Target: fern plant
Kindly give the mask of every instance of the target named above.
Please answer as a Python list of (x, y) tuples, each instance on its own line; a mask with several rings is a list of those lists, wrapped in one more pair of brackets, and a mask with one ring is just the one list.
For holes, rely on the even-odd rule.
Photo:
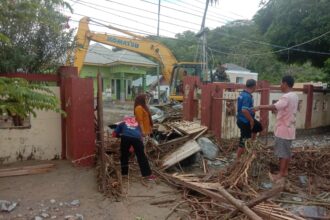
[(60, 101), (51, 90), (42, 84), (38, 84), (30, 83), (26, 80), (21, 78), (12, 78), (0, 77), (0, 113), (7, 113), (11, 116), (18, 116), (22, 118), (26, 118), (31, 114), (36, 118), (36, 110), (50, 110), (66, 115), (60, 108)]

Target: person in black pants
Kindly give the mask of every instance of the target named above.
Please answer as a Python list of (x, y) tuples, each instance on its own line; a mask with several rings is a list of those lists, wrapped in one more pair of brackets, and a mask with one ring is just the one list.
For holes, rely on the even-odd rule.
[(245, 148), (245, 141), (250, 138), (255, 139), (257, 133), (262, 131), (262, 127), (260, 123), (260, 122), (255, 119), (255, 112), (253, 106), (253, 98), (252, 93), (255, 92), (256, 88), (256, 81), (253, 79), (249, 79), (246, 83), (246, 89), (240, 93), (237, 103), (237, 126), (239, 127), (241, 135), (240, 138), (239, 147), (237, 151), (237, 158), (238, 160), (243, 152), (244, 152)]
[(140, 169), (142, 176), (147, 178), (149, 180), (154, 180), (156, 177), (152, 173), (148, 160), (144, 152), (144, 146), (142, 140), (142, 135), (141, 130), (139, 126), (134, 117), (125, 117), (123, 122), (122, 122), (117, 126), (112, 135), (115, 137), (121, 137), (121, 146), (120, 144), (121, 156), (120, 158), (121, 162), (121, 171), (122, 175), (128, 175), (129, 168), (128, 164), (129, 158), (129, 148), (132, 146), (134, 150)]

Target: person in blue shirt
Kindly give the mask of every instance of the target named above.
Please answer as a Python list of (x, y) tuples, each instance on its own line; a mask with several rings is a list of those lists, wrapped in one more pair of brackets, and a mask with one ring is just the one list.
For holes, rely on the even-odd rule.
[(239, 147), (237, 151), (237, 159), (239, 159), (245, 149), (244, 150), (245, 145), (245, 141), (250, 138), (255, 139), (257, 133), (261, 131), (262, 131), (262, 127), (260, 123), (260, 122), (255, 119), (255, 112), (253, 106), (253, 98), (252, 93), (255, 92), (256, 88), (256, 81), (253, 79), (249, 79), (246, 83), (246, 89), (241, 92), (238, 98), (237, 105), (237, 126), (239, 127), (240, 131), (240, 136)]
[(121, 166), (121, 172), (124, 176), (128, 175), (129, 165), (128, 167), (129, 157), (129, 150), (131, 146), (133, 147), (140, 169), (142, 176), (147, 178), (149, 180), (154, 180), (156, 177), (152, 173), (148, 160), (144, 152), (144, 147), (142, 139), (142, 133), (140, 128), (137, 122), (134, 117), (129, 117), (124, 117), (124, 121), (117, 125), (117, 126), (112, 134), (113, 137), (121, 137), (121, 143), (120, 148), (121, 154), (120, 158)]

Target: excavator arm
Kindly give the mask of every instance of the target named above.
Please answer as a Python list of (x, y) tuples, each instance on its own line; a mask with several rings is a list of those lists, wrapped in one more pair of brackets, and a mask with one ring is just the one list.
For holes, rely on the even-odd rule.
[(161, 43), (150, 40), (143, 37), (115, 27), (108, 25), (107, 27), (131, 36), (132, 37), (127, 37), (119, 36), (108, 34), (103, 34), (89, 31), (89, 23), (90, 19), (87, 17), (83, 17), (80, 21), (78, 31), (76, 37), (77, 42), (78, 46), (73, 56), (73, 65), (78, 68), (78, 73), (80, 74), (88, 49), (91, 40), (97, 42), (115, 47), (124, 49), (135, 52), (151, 57), (155, 59), (160, 63), (163, 76), (167, 82), (170, 82), (173, 67), (177, 62), (177, 60), (169, 49)]

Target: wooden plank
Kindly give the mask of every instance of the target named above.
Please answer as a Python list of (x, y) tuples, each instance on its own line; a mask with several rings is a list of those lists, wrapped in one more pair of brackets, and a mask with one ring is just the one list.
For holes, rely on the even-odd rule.
[[(158, 174), (164, 177), (164, 178), (173, 182), (177, 185), (181, 185), (179, 186), (185, 187), (200, 193), (211, 198), (216, 201), (223, 203), (227, 203), (225, 198), (222, 197), (219, 193), (204, 189), (197, 186), (188, 182), (186, 182), (177, 178), (174, 176), (155, 170)], [(230, 205), (226, 206), (229, 210), (233, 210), (234, 208)]]
[(0, 169), (0, 172), (12, 171), (23, 170), (35, 169), (50, 168), (55, 167), (55, 164), (39, 164), (39, 165), (23, 166), (19, 167), (5, 168)]
[(165, 170), (166, 169), (194, 154), (201, 150), (201, 149), (197, 142), (193, 140), (190, 140), (180, 147), (175, 151), (169, 155), (166, 156), (161, 160), (164, 161), (162, 166)]
[[(153, 170), (157, 173), (163, 177), (171, 183), (173, 183), (180, 186), (185, 187), (200, 193), (211, 198), (215, 201), (219, 202), (225, 207), (229, 210), (230, 210), (234, 211), (235, 209), (232, 204), (229, 204), (226, 198), (225, 198), (220, 194), (216, 192), (209, 190), (201, 188), (191, 183), (187, 182), (175, 177), (156, 170)], [(255, 213), (263, 217), (265, 218), (263, 219), (276, 220), (282, 219), (289, 220), (303, 220), (303, 219), (283, 209), (282, 214), (280, 215), (271, 212), (270, 210), (266, 211), (262, 211), (261, 207), (259, 210), (259, 205), (258, 205), (251, 209), (255, 212)], [(237, 200), (241, 202), (243, 201), (239, 200)]]
[(248, 207), (241, 201), (236, 199), (221, 186), (218, 188), (219, 193), (225, 198), (233, 205), (238, 209), (248, 216), (250, 219), (257, 220), (262, 220), (262, 218), (260, 217), (253, 211)]
[[(274, 188), (263, 193), (259, 196), (256, 198), (250, 201), (246, 204), (249, 208), (251, 208), (255, 206), (268, 199), (277, 195), (284, 190), (284, 181), (282, 181), (281, 184), (278, 185), (274, 187)], [(229, 219), (233, 218), (238, 214), (238, 210), (236, 210), (229, 214)]]
[(162, 149), (162, 148), (166, 148), (166, 147), (174, 145), (183, 143), (189, 140), (190, 139), (192, 138), (188, 135), (181, 137), (167, 141), (168, 142), (157, 145), (158, 147)]
[(178, 130), (186, 134), (192, 134), (203, 131), (203, 130), (207, 128), (206, 126), (203, 126), (198, 123), (194, 122), (182, 121), (178, 122), (175, 122), (171, 123), (171, 126), (176, 128)]
[(43, 168), (39, 169), (29, 169), (23, 170), (25, 169), (20, 170), (6, 171), (0, 172), (0, 177), (5, 177), (16, 176), (27, 175), (34, 174), (38, 174), (45, 173), (52, 170), (52, 168)]

